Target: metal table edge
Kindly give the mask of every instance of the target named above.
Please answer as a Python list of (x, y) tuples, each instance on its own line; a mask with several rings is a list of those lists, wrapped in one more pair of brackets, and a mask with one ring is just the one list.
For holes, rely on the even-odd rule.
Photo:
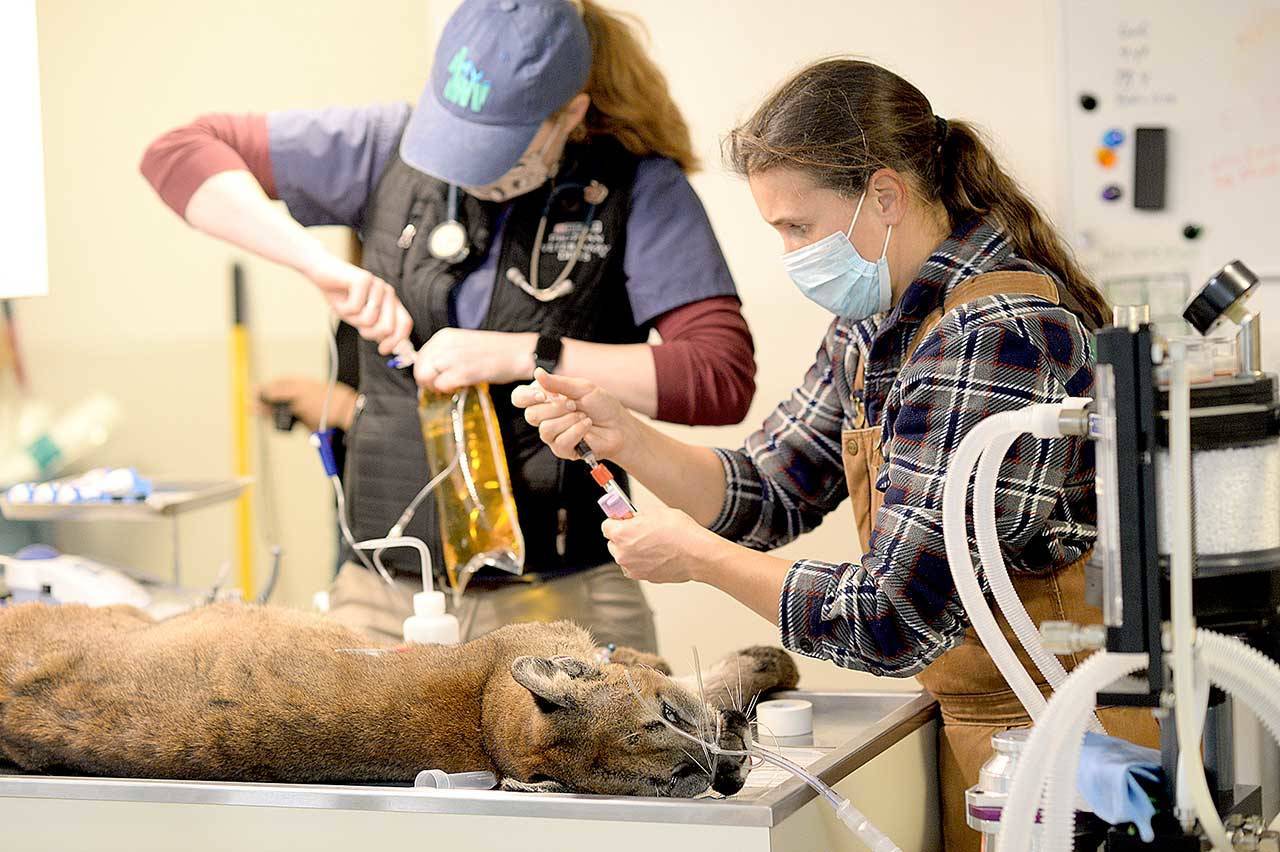
[(770, 827), (770, 810), (759, 801), (748, 803), (720, 802), (711, 810), (698, 800), (647, 799), (573, 794), (536, 794), (496, 791), (440, 790), (406, 787), (389, 787), (148, 780), (40, 776), (0, 777), (0, 798), (56, 799), (163, 804), (219, 805), (458, 815), (580, 819), (677, 824), (733, 825), (755, 827)]

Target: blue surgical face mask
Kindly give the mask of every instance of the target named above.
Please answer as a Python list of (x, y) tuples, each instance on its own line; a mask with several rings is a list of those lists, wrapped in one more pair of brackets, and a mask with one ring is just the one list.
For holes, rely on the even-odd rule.
[(804, 295), (835, 314), (853, 320), (860, 320), (889, 309), (891, 302), (891, 283), (887, 259), (887, 246), (893, 229), (890, 225), (879, 261), (869, 261), (862, 257), (849, 240), (866, 196), (864, 189), (848, 231), (834, 233), (809, 245), (784, 254), (782, 260), (784, 268)]

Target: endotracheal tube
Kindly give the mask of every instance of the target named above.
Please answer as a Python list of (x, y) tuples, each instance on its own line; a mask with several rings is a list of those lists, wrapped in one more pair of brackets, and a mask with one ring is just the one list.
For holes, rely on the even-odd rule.
[[(672, 731), (696, 744), (706, 752), (716, 756), (754, 757), (789, 772), (806, 783), (835, 810), (837, 818), (864, 844), (873, 852), (901, 852), (900, 848), (886, 835), (873, 825), (866, 816), (851, 803), (813, 773), (782, 756), (764, 748), (752, 740), (748, 742), (745, 750), (725, 749), (711, 737), (705, 739), (692, 735), (671, 722), (660, 712), (655, 712), (655, 718)], [(635, 696), (643, 704), (647, 704), (628, 673), (627, 679)]]

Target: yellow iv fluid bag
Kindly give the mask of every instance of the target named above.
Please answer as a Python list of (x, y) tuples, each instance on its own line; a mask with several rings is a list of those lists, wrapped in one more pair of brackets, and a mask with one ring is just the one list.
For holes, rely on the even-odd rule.
[(435, 489), (447, 578), (456, 598), (462, 594), (472, 576), (486, 565), (514, 574), (522, 574), (526, 552), (518, 519), (502, 439), (487, 383), (444, 394), (422, 389), (419, 393), (419, 413), (429, 468), (435, 475), (450, 467), (447, 477)]

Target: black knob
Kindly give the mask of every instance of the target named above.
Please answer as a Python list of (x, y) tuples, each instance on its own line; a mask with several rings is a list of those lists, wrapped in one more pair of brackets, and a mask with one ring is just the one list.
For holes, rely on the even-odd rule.
[(1240, 261), (1235, 260), (1225, 266), (1211, 277), (1186, 307), (1182, 317), (1202, 334), (1209, 334), (1230, 308), (1245, 298), (1258, 283), (1258, 277)]
[(1094, 111), (1098, 106), (1098, 99), (1093, 94), (1087, 93), (1080, 94), (1079, 100), (1080, 106), (1086, 111)]
[(1202, 227), (1196, 224), (1186, 224), (1182, 230), (1182, 234), (1186, 240), (1192, 240), (1196, 239), (1201, 235), (1203, 231)]

